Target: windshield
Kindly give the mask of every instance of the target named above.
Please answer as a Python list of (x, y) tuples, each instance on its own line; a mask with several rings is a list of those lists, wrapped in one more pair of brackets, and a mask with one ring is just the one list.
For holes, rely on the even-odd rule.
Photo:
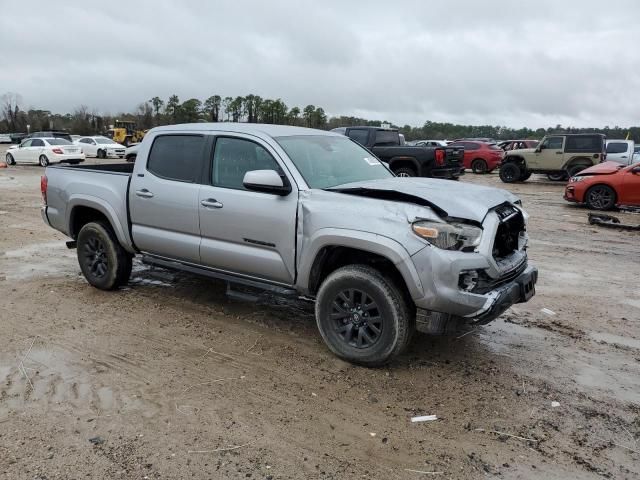
[(274, 138), (293, 162), (307, 183), (312, 188), (325, 189), (352, 182), (391, 178), (393, 174), (376, 158), (369, 152), (347, 137), (331, 136), (290, 136)]
[(95, 137), (95, 140), (97, 144), (110, 144), (114, 143), (113, 140), (110, 139), (105, 137)]
[(51, 145), (70, 145), (73, 143), (63, 138), (52, 138), (50, 139), (46, 139), (47, 143)]

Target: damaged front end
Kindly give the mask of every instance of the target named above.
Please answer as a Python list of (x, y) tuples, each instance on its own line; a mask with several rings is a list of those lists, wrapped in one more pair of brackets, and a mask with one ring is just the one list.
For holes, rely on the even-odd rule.
[(538, 273), (536, 268), (528, 265), (527, 248), (526, 214), (518, 207), (508, 202), (491, 210), (482, 223), (483, 235), (479, 245), (471, 252), (446, 252), (436, 249), (429, 249), (414, 255), (414, 264), (431, 264), (430, 293), (415, 301), (417, 308), (416, 326), (418, 330), (430, 334), (444, 334), (460, 330), (467, 326), (486, 324), (495, 319), (514, 304), (528, 301), (535, 293)]

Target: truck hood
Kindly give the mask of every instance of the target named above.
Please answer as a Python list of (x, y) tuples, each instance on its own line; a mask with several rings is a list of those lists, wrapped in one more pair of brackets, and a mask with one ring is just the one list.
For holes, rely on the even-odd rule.
[(622, 168), (625, 166), (616, 162), (610, 161), (606, 161), (583, 170), (579, 172), (576, 176), (595, 175), (604, 175), (617, 173)]
[(421, 178), (395, 178), (351, 183), (334, 187), (328, 190), (344, 193), (417, 204), (431, 207), (441, 217), (446, 217), (470, 220), (481, 223), (489, 210), (506, 202), (514, 203), (519, 201), (518, 197), (505, 190), (448, 180)]

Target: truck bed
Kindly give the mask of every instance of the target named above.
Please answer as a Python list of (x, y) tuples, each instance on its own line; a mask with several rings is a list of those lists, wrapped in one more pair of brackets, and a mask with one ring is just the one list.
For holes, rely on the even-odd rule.
[(62, 164), (49, 167), (52, 168), (71, 169), (76, 171), (83, 170), (91, 171), (97, 173), (101, 173), (124, 174), (131, 175), (134, 168), (134, 162), (128, 162), (126, 163), (116, 163), (94, 164), (89, 165), (87, 164), (78, 164), (72, 165)]

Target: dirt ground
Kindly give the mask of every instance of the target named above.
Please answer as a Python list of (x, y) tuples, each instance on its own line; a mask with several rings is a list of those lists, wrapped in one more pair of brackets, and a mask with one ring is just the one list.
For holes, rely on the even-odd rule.
[[(135, 265), (130, 285), (114, 293), (91, 288), (80, 275), (74, 250), (66, 250), (64, 236), (45, 226), (40, 217), (39, 166), (13, 166), (0, 172), (0, 479), (108, 478), (399, 479), (441, 478), (564, 479), (640, 479), (640, 281), (639, 233), (588, 226), (586, 210), (563, 202), (562, 186), (535, 175), (528, 183), (508, 187), (521, 196), (530, 217), (530, 258), (541, 270), (537, 295), (528, 303), (515, 306), (495, 322), (460, 338), (416, 337), (409, 353), (382, 370), (359, 368), (334, 358), (322, 343), (309, 308), (266, 298), (257, 304), (229, 299), (224, 283)], [(496, 174), (481, 176), (467, 174), (462, 181), (505, 187)], [(410, 423), (413, 415), (437, 415), (437, 421)], [(619, 214), (624, 221), (640, 224), (640, 215)]]

